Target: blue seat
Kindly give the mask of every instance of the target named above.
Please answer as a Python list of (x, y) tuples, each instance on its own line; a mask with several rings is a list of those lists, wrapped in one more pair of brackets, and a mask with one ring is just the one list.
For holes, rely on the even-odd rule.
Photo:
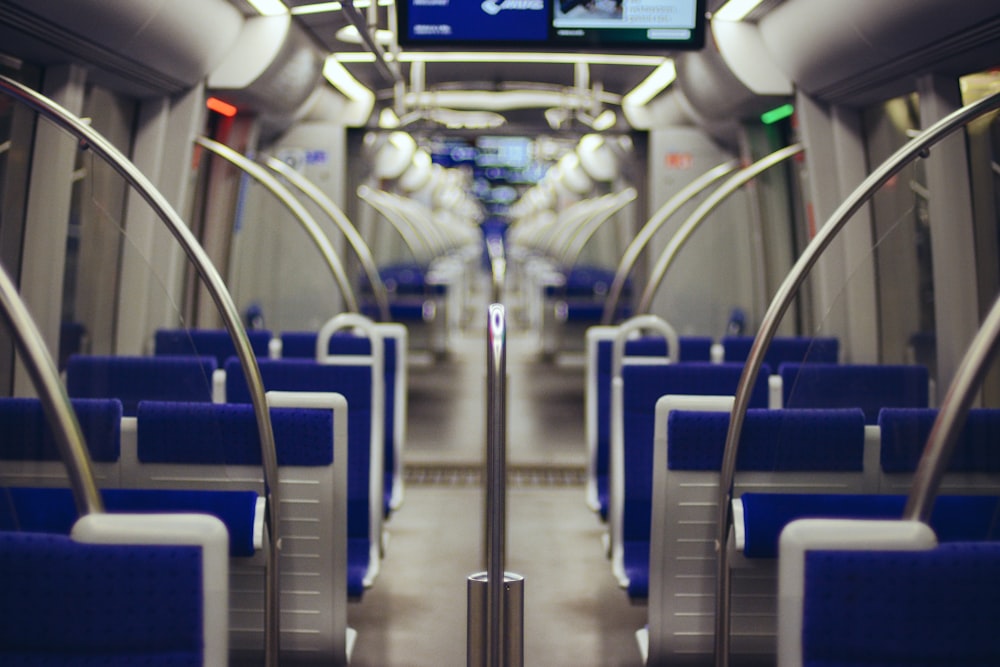
[(1000, 664), (1000, 642), (995, 613), (1000, 601), (1000, 542), (965, 542), (937, 545), (933, 531), (922, 523), (906, 521), (864, 521), (804, 520), (788, 525), (781, 538), (779, 594), (779, 666), (794, 667), (811, 665), (921, 667)]
[[(613, 569), (621, 584), (626, 587), (631, 598), (644, 599), (648, 593), (649, 549), (651, 513), (653, 489), (653, 452), (656, 403), (663, 395), (734, 395), (743, 371), (743, 364), (692, 363), (657, 365), (624, 365), (622, 371), (623, 428), (619, 443), (612, 439), (611, 508)], [(768, 404), (767, 377), (770, 369), (765, 367), (759, 376), (751, 397), (751, 406), (765, 409)], [(616, 471), (616, 464), (620, 461), (620, 471)]]
[[(330, 664), (344, 664), (348, 654), (347, 603), (349, 586), (347, 528), (347, 404), (341, 395), (267, 392), (277, 454), (282, 581), (296, 583), (282, 594), (282, 655), (290, 658), (310, 652)], [(202, 489), (251, 490), (264, 493), (259, 436), (255, 413), (250, 404), (213, 404), (144, 402), (140, 407), (133, 443), (126, 438), (123, 450), (133, 450), (122, 458), (133, 463), (126, 472), (137, 486), (173, 489)], [(263, 562), (259, 558), (232, 562), (231, 645), (238, 653), (259, 654), (263, 639)], [(355, 591), (363, 590), (362, 573), (353, 573)]]
[[(403, 486), (401, 457), (405, 436), (406, 402), (406, 348), (407, 338), (405, 326), (395, 324), (374, 324), (382, 335), (385, 402), (384, 438), (385, 444), (383, 464), (385, 473), (383, 492), (386, 517), (401, 504)], [(282, 358), (298, 358), (315, 359), (318, 334), (313, 332), (283, 332), (280, 337), (282, 344)], [(330, 337), (327, 353), (333, 355), (371, 355), (370, 339), (341, 331)]]
[[(376, 399), (373, 383), (373, 370), (370, 363), (343, 365), (326, 365), (304, 359), (269, 359), (258, 362), (266, 391), (281, 391), (337, 393), (346, 398), (348, 413), (347, 518), (349, 595), (361, 596), (365, 587), (371, 585), (378, 571), (380, 555), (381, 521), (383, 510), (381, 460), (383, 444), (374, 427), (381, 429), (381, 420), (373, 406)], [(249, 391), (240, 366), (234, 358), (226, 363), (226, 400), (230, 403), (250, 403)], [(379, 472), (377, 476), (372, 474), (373, 463)]]
[[(227, 592), (226, 571), (225, 530), (214, 517), (166, 515), (135, 517), (120, 515), (90, 515), (77, 522), (72, 536), (18, 532), (0, 532), (0, 568), (5, 582), (0, 591), (0, 664), (81, 667), (94, 665), (172, 667), (183, 665), (225, 666), (228, 659), (226, 647), (226, 602)], [(150, 544), (149, 533), (155, 534), (159, 544)]]
[[(651, 665), (711, 659), (713, 648), (720, 473), (733, 399), (717, 397), (698, 407), (692, 397), (666, 396), (657, 406), (654, 497), (651, 523), (648, 646)], [(733, 493), (738, 498), (750, 491), (761, 493), (862, 493), (869, 485), (864, 463), (871, 458), (871, 439), (866, 437), (863, 412), (856, 408), (829, 410), (750, 409), (747, 413), (741, 435)], [(737, 554), (731, 558), (733, 621), (731, 637), (733, 653), (767, 661), (774, 657), (775, 570), (773, 561), (748, 563)]]
[[(217, 366), (221, 368), (229, 357), (236, 356), (235, 346), (228, 332), (223, 329), (158, 329), (154, 336), (154, 355), (209, 356), (215, 357)], [(247, 335), (254, 353), (258, 357), (268, 357), (272, 332), (265, 330), (247, 330)]]
[[(839, 340), (831, 337), (775, 337), (769, 345), (765, 353), (764, 362), (772, 368), (779, 368), (782, 363), (823, 363), (836, 364), (839, 360)], [(755, 337), (749, 336), (725, 336), (720, 340), (723, 350), (723, 362), (746, 362)]]
[(117, 398), (121, 401), (125, 416), (135, 416), (139, 401), (144, 400), (211, 402), (212, 398), (212, 376), (218, 365), (213, 357), (167, 356), (163, 357), (74, 355), (69, 358), (66, 371), (67, 392), (73, 398)]
[[(608, 327), (605, 336), (601, 326), (588, 331), (588, 342), (594, 333), (592, 344), (588, 344), (588, 400), (593, 402), (588, 405), (588, 437), (590, 452), (590, 483), (593, 487), (591, 505), (606, 521), (609, 501), (608, 480), (609, 459), (613, 333), (618, 327)], [(667, 343), (662, 337), (650, 336), (625, 342), (625, 356), (642, 356), (666, 358), (668, 354)], [(681, 361), (709, 361), (711, 356), (712, 339), (708, 337), (680, 336), (679, 357)]]
[(826, 364), (796, 364), (786, 363), (779, 367), (778, 372), (782, 382), (783, 406), (789, 408), (819, 408), (858, 407), (863, 410), (868, 424), (877, 424), (879, 410), (886, 407), (927, 407), (929, 403), (929, 379), (926, 367), (914, 365), (848, 365)]

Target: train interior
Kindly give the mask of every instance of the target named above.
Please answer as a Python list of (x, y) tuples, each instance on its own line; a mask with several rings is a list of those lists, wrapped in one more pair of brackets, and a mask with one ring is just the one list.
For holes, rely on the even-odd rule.
[[(0, 532), (0, 664), (630, 666), (864, 664), (869, 655), (895, 665), (1000, 664), (995, 611), (1000, 581), (1000, 364), (994, 359), (1000, 328), (1000, 8), (991, 0), (827, 3), (822, 0), (591, 0), (489, 0), (462, 8), (431, 0), (172, 0), (0, 0)], [(527, 16), (555, 17), (543, 39), (529, 34)], [(668, 23), (632, 32), (628, 23), (653, 16)], [(503, 37), (476, 31), (503, 18)], [(639, 32), (652, 43), (614, 40)]]

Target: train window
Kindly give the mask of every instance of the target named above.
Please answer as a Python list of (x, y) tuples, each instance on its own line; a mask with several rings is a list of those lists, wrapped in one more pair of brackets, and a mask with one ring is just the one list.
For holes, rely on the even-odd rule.
[[(1000, 113), (993, 112), (971, 123), (967, 130), (969, 138), (968, 144), (976, 244), (976, 267), (981, 313), (986, 313), (1000, 292)], [(964, 105), (1000, 90), (1000, 72), (992, 70), (965, 76), (960, 81)], [(987, 405), (994, 406), (1000, 405), (1000, 363), (996, 363), (984, 383), (984, 400)]]
[[(882, 363), (919, 363), (929, 366), (933, 378), (935, 363), (934, 330), (934, 298), (927, 187), (922, 163), (918, 161), (907, 166), (874, 196), (872, 202), (874, 257), (878, 298), (880, 359)], [(868, 163), (871, 167), (881, 163), (906, 142), (914, 131), (920, 131), (919, 108), (916, 94), (893, 99), (866, 109), (863, 118)]]

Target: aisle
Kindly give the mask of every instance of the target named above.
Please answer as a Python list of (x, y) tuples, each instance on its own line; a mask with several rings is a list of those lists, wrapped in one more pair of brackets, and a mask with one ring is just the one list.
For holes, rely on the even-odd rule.
[[(485, 344), (479, 332), (471, 332), (455, 344), (453, 356), (443, 363), (411, 366), (407, 452), (408, 482), (404, 506), (387, 525), (391, 536), (381, 575), (362, 601), (349, 606), (349, 624), (359, 632), (353, 664), (362, 667), (459, 667), (466, 664), (466, 577), (484, 567), (481, 559), (483, 499), (478, 467), (484, 443)], [(515, 334), (508, 340), (509, 408), (508, 447), (512, 482), (508, 492), (508, 569), (525, 576), (525, 664), (531, 666), (629, 667), (641, 664), (633, 633), (645, 623), (645, 608), (631, 606), (613, 578), (600, 543), (604, 527), (584, 504), (583, 374), (580, 365), (553, 366), (537, 363), (529, 338)]]

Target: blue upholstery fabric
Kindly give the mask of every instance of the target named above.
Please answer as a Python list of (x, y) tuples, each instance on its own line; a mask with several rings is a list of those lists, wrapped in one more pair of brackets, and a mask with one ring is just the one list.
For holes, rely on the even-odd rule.
[[(904, 495), (832, 494), (784, 494), (748, 493), (741, 496), (744, 512), (745, 540), (744, 555), (751, 558), (776, 558), (778, 554), (778, 540), (782, 529), (793, 520), (806, 518), (893, 519), (902, 518), (907, 499)], [(993, 496), (939, 496), (936, 500), (930, 522), (940, 542), (996, 540), (1000, 535), (1000, 498)]]
[[(39, 400), (31, 398), (5, 398), (0, 400), (0, 459), (8, 460), (61, 461), (54, 436)], [(107, 463), (117, 461), (120, 455), (120, 428), (122, 413), (122, 403), (116, 399), (73, 399), (72, 405), (93, 462)]]
[(927, 369), (922, 366), (910, 365), (847, 365), (825, 364), (782, 364), (778, 370), (783, 382), (783, 406), (789, 408), (831, 408), (858, 407), (864, 410), (867, 424), (877, 424), (879, 410), (885, 407), (927, 407), (929, 390)]
[[(780, 410), (750, 409), (745, 417), (737, 459), (737, 469), (747, 471), (859, 471), (863, 468), (864, 418), (860, 409), (819, 410)], [(730, 417), (729, 413), (673, 410), (668, 419), (668, 440), (667, 465), (669, 470), (720, 471)]]
[[(140, 405), (137, 419), (139, 460), (145, 463), (217, 464), (262, 466), (259, 432), (253, 408), (248, 404), (210, 404), (157, 402), (147, 401)], [(291, 408), (271, 408), (271, 416), (279, 465), (296, 466), (324, 466), (333, 462), (333, 417), (329, 411)]]
[[(549, 285), (544, 288), (545, 297), (552, 299), (556, 298), (566, 300), (568, 308), (567, 313), (567, 320), (571, 322), (600, 322), (604, 308), (604, 300), (614, 279), (615, 271), (604, 267), (576, 265), (563, 274), (565, 280), (562, 285)], [(631, 281), (627, 280), (622, 292), (622, 297), (616, 317), (626, 317), (631, 313), (626, 304), (631, 291)]]
[[(839, 359), (839, 340), (835, 338), (817, 337), (775, 337), (765, 352), (764, 362), (772, 368), (777, 368), (784, 363), (823, 363), (836, 364)], [(727, 362), (746, 362), (755, 337), (749, 336), (725, 336), (721, 342), (724, 352), (723, 360)]]
[[(221, 329), (160, 329), (155, 332), (154, 341), (154, 355), (211, 356), (215, 357), (218, 368), (222, 367), (228, 358), (236, 355), (236, 348), (227, 330)], [(254, 353), (258, 357), (267, 357), (269, 353), (269, 345), (272, 335), (268, 330), (247, 330), (247, 335)]]
[[(394, 434), (395, 430), (395, 389), (397, 362), (397, 339), (386, 336), (383, 340), (383, 356), (385, 399), (384, 439), (385, 443), (383, 463), (385, 472), (384, 491), (384, 503), (386, 515), (388, 516), (394, 480), (395, 462)], [(281, 334), (283, 358), (303, 358), (314, 359), (317, 334), (310, 332), (286, 332)], [(331, 337), (328, 349), (329, 353), (341, 355), (366, 355), (370, 353), (371, 346), (368, 337), (355, 336), (345, 332)]]
[(1000, 637), (996, 614), (1000, 600), (1000, 545), (993, 543), (962, 543), (943, 545), (930, 551), (811, 551), (806, 553), (802, 643), (804, 665), (811, 667), (855, 666), (874, 667), (982, 667), (1000, 664)]
[[(198, 513), (214, 515), (227, 525), (230, 542), (230, 555), (234, 557), (248, 557), (254, 554), (253, 530), (256, 504), (258, 496), (254, 491), (207, 491), (124, 489), (102, 489), (101, 494), (107, 513)], [(0, 489), (0, 531), (18, 531), (68, 535), (79, 515), (69, 488), (10, 487)]]
[[(660, 397), (669, 394), (692, 395), (734, 395), (743, 368), (743, 364), (717, 364), (696, 362), (670, 365), (625, 365), (622, 372), (624, 408), (624, 497), (622, 521), (623, 553), (626, 572), (635, 572), (635, 591), (642, 592), (648, 584), (648, 560), (652, 499), (652, 483), (653, 441), (656, 403)], [(751, 406), (762, 407), (767, 406), (767, 377), (770, 369), (763, 368), (751, 396)], [(641, 564), (644, 558), (646, 562), (645, 570)]]
[[(881, 449), (880, 454), (882, 470), (888, 473), (906, 473), (915, 471), (937, 414), (937, 410), (926, 408), (901, 409), (895, 408), (881, 410), (878, 421), (881, 431)], [(1000, 427), (1000, 410), (990, 409), (972, 409), (952, 453), (948, 470), (954, 472), (969, 472), (1000, 473)]]
[[(610, 439), (610, 405), (613, 340), (599, 340), (596, 347), (596, 440), (595, 477), (600, 514), (603, 520), (607, 518), (608, 504), (608, 482)], [(687, 336), (679, 338), (679, 357), (682, 362), (695, 361), (709, 361), (711, 356), (712, 338), (708, 337)], [(667, 346), (664, 338), (657, 336), (649, 336), (625, 342), (625, 352), (627, 356), (654, 356), (667, 357)]]
[(118, 398), (122, 403), (124, 415), (135, 416), (139, 401), (144, 400), (211, 402), (212, 393), (212, 374), (218, 365), (213, 357), (165, 356), (159, 357), (115, 357), (76, 355), (69, 358), (66, 374), (67, 390), (70, 396), (81, 398)]
[[(380, 536), (369, 536), (369, 484), (371, 428), (371, 368), (364, 366), (343, 366), (321, 365), (309, 360), (282, 359), (278, 360), (261, 360), (259, 365), (265, 388), (269, 390), (337, 392), (344, 395), (348, 403), (348, 509), (348, 540), (362, 541), (368, 545)], [(249, 391), (239, 365), (230, 360), (226, 366), (226, 383), (227, 397), (230, 402), (249, 402)], [(349, 579), (349, 586), (358, 587), (359, 583)], [(364, 550), (365, 568), (368, 562), (368, 551)], [(359, 571), (348, 564), (349, 573)]]
[(126, 666), (151, 665), (157, 667), (202, 665), (203, 641), (202, 584), (201, 550), (194, 546), (132, 546), (79, 544), (64, 536), (21, 533), (0, 533), (0, 619), (0, 664), (7, 666), (34, 665), (57, 665), (75, 667), (98, 665)]

